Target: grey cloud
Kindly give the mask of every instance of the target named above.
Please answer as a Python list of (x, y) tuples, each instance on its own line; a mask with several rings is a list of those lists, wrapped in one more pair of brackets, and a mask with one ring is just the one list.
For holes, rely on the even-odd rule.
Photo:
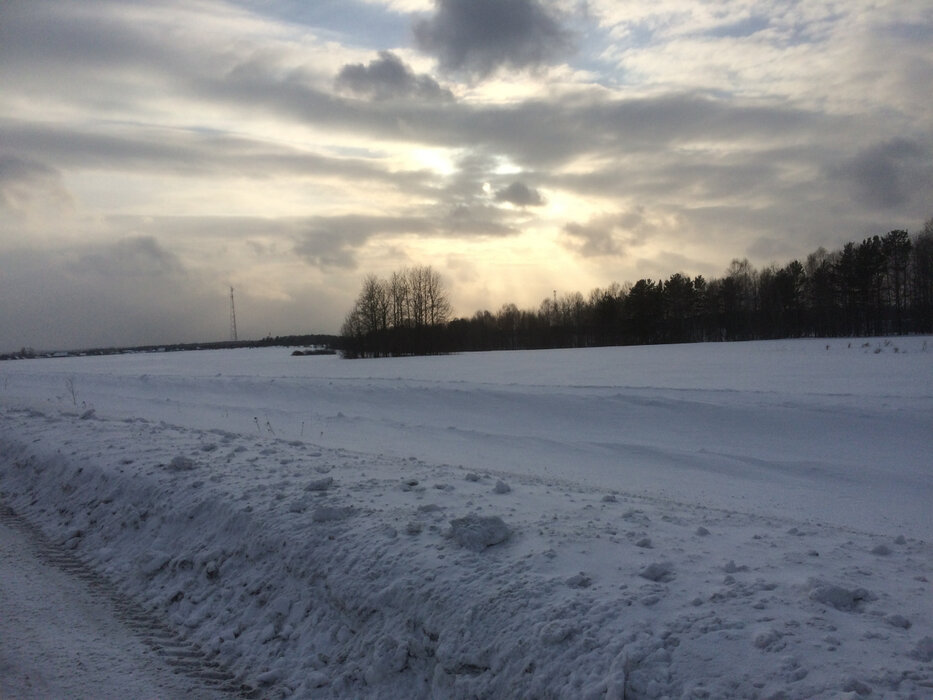
[(505, 236), (517, 234), (518, 230), (507, 222), (507, 218), (499, 208), (477, 203), (471, 204), (458, 204), (448, 209), (441, 219), (440, 225), (445, 232), (456, 235), (487, 236)]
[(455, 201), (461, 203), (471, 203), (483, 200), (486, 196), (482, 186), (488, 181), (498, 164), (496, 158), (482, 149), (470, 149), (458, 158), (456, 162), (456, 172), (445, 181), (443, 189), (443, 197), (448, 201)]
[(439, 204), (433, 207), (432, 216), (437, 222), (439, 232), (455, 235), (500, 236), (514, 235), (520, 228), (519, 214), (502, 207), (489, 205), (489, 196), (484, 188), (485, 183), (495, 179), (494, 172), (499, 163), (497, 158), (480, 149), (467, 151), (457, 162), (457, 172), (448, 178), (443, 187), (439, 188), (435, 196)]
[(689, 94), (647, 98), (609, 99), (596, 92), (525, 101), (517, 105), (469, 106), (456, 104), (440, 107), (353, 110), (343, 115), (344, 122), (381, 135), (443, 145), (464, 144), (505, 155), (525, 168), (544, 169), (590, 153), (601, 158), (655, 151), (699, 140), (732, 142), (736, 138), (782, 141), (790, 133), (802, 137), (830, 129), (832, 120), (809, 112), (781, 107), (749, 107)]
[(794, 252), (794, 248), (788, 241), (772, 236), (759, 236), (750, 242), (747, 248), (747, 252), (753, 259), (778, 261), (776, 260), (788, 260), (793, 257)]
[(638, 211), (616, 215), (607, 215), (593, 219), (584, 224), (572, 222), (566, 225), (562, 233), (562, 242), (565, 247), (583, 257), (624, 256), (628, 245), (636, 239), (633, 230), (640, 226), (643, 220), (642, 214)]
[[(160, 232), (155, 236), (130, 236), (112, 243), (58, 247), (54, 250), (6, 249), (0, 259), (0, 353), (28, 346), (44, 350), (226, 340), (229, 329), (229, 275), (237, 270), (213, 270), (199, 257), (197, 274), (190, 273), (190, 265), (162, 242), (164, 238), (184, 232), (189, 239), (200, 234), (199, 226), (211, 224), (209, 217), (175, 217), (151, 220), (140, 217), (113, 217), (106, 225), (123, 229), (151, 227)], [(346, 300), (355, 292), (356, 280), (346, 284), (340, 275), (324, 278), (309, 274), (309, 281), (288, 279), (283, 285), (290, 298), (270, 298), (245, 281), (237, 285), (237, 312), (241, 338), (261, 338), (267, 333), (282, 335), (315, 332), (336, 332), (344, 315)], [(291, 220), (284, 223), (262, 219), (230, 218), (210, 229), (213, 235), (232, 229), (238, 237), (273, 229), (288, 236), (302, 229), (299, 221)]]
[(302, 226), (294, 247), (295, 253), (311, 265), (321, 268), (355, 269), (357, 263), (356, 250), (373, 237), (386, 234), (404, 234), (429, 232), (433, 228), (427, 220), (415, 217), (394, 217), (351, 215), (328, 217), (315, 217), (305, 222)]
[(639, 277), (666, 279), (676, 272), (684, 273), (690, 276), (703, 275), (709, 278), (721, 275), (722, 269), (722, 263), (718, 262), (714, 264), (691, 258), (678, 253), (664, 250), (649, 258), (640, 258), (635, 261), (635, 265), (639, 272)]
[(68, 207), (72, 206), (72, 198), (64, 185), (59, 171), (39, 162), (10, 155), (0, 155), (0, 210), (4, 210), (20, 216), (29, 214), (33, 209), (49, 204)]
[(128, 236), (108, 245), (92, 247), (81, 254), (79, 258), (69, 266), (73, 272), (82, 274), (87, 272), (106, 277), (130, 277), (136, 279), (143, 277), (166, 277), (184, 275), (185, 269), (177, 255), (163, 247), (155, 237), (146, 235)]
[(130, 169), (169, 169), (176, 172), (190, 172), (203, 171), (203, 166), (199, 166), (199, 155), (206, 155), (203, 148), (199, 149), (193, 142), (182, 144), (178, 132), (138, 128), (127, 134), (86, 132), (73, 127), (53, 127), (48, 125), (9, 121), (0, 125), (0, 136), (6, 144), (18, 149), (41, 153), (59, 167), (78, 167), (97, 168), (120, 167)]
[(591, 153), (603, 159), (689, 144), (696, 140), (732, 142), (737, 138), (781, 142), (791, 134), (798, 139), (831, 132), (835, 118), (789, 107), (773, 106), (751, 106), (691, 93), (642, 98), (611, 99), (604, 90), (588, 89), (506, 105), (472, 105), (453, 101), (359, 100), (330, 95), (293, 76), (280, 77), (271, 70), (261, 74), (191, 79), (191, 95), (304, 122), (380, 138), (447, 147), (464, 147), (503, 155), (527, 169), (545, 169)]
[(793, 168), (814, 161), (814, 148), (803, 152), (793, 150), (761, 148), (711, 158), (707, 151), (683, 152), (673, 155), (665, 151), (651, 154), (639, 153), (632, 158), (622, 154), (601, 166), (584, 173), (549, 175), (545, 172), (538, 172), (537, 177), (552, 187), (605, 196), (645, 197), (662, 197), (666, 199), (677, 196), (683, 199), (704, 199), (709, 202), (755, 196), (765, 197), (777, 195), (786, 184), (776, 186), (775, 181), (782, 166)]
[(575, 223), (569, 223), (564, 227), (563, 236), (563, 242), (566, 247), (584, 257), (621, 255), (625, 250), (624, 246), (614, 235), (612, 228), (587, 225)]
[(4, 21), (0, 27), (0, 55), (4, 60), (28, 65), (34, 67), (54, 63), (90, 66), (104, 69), (127, 65), (142, 66), (150, 59), (164, 56), (145, 26), (135, 25), (125, 17), (120, 17), (119, 6), (113, 3), (90, 0), (81, 3), (53, 2), (46, 0), (38, 0), (27, 3), (5, 3), (3, 10)]
[(933, 186), (933, 168), (930, 164), (930, 150), (915, 141), (899, 138), (874, 145), (862, 151), (845, 163), (832, 169), (831, 174), (850, 183), (855, 200), (870, 206), (889, 209), (905, 204), (918, 192), (929, 191)]
[(155, 252), (144, 243), (135, 253), (110, 246), (78, 247), (53, 251), (25, 250), (6, 251), (0, 258), (0, 296), (9, 303), (0, 304), (0, 348), (7, 350), (27, 345), (40, 350), (70, 349), (116, 345), (178, 342), (225, 338), (228, 318), (221, 284), (211, 291), (209, 283), (180, 274), (169, 277), (158, 274), (134, 275), (122, 270), (106, 270), (105, 261), (132, 258), (137, 268), (151, 270), (166, 262), (148, 259)]
[(503, 202), (508, 202), (521, 207), (534, 206), (540, 206), (544, 204), (544, 200), (539, 191), (526, 185), (519, 181), (515, 181), (506, 187), (495, 192), (495, 200)]
[(764, 30), (770, 26), (770, 19), (766, 16), (752, 15), (741, 20), (728, 24), (718, 26), (705, 32), (705, 35), (714, 38), (740, 38), (747, 37)]
[[(4, 2), (0, 24), (0, 81), (17, 87), (20, 93), (46, 101), (51, 95), (58, 102), (113, 114), (134, 109), (152, 97), (153, 89), (168, 95), (190, 75), (207, 70), (208, 65), (224, 60), (215, 54), (210, 60), (199, 43), (155, 23), (136, 19), (124, 3), (102, 0), (83, 0), (79, 2), (37, 0), (33, 2)], [(173, 17), (171, 2), (165, 7), (153, 7), (151, 16)]]
[[(156, 217), (118, 216), (107, 218), (109, 229), (143, 231), (156, 240), (172, 240), (195, 237), (204, 246), (225, 246), (234, 243), (254, 256), (277, 256), (296, 255), (313, 267), (328, 270), (348, 270), (356, 268), (358, 251), (370, 241), (381, 236), (426, 234), (431, 235), (444, 235), (443, 219), (430, 208), (423, 213), (404, 213), (396, 216), (352, 215), (271, 218), (242, 216), (163, 216)], [(274, 249), (256, 239), (286, 242)], [(97, 250), (83, 256), (87, 260), (98, 260)]]
[(437, 57), (441, 69), (449, 71), (461, 71), (482, 76), (488, 75), (500, 67), (520, 69), (549, 63), (569, 53), (573, 42), (572, 34), (563, 28), (558, 17), (538, 0), (436, 0), (436, 12), (431, 18), (419, 21), (413, 27), (415, 42), (419, 49)]
[(385, 216), (348, 215), (328, 217), (312, 217), (296, 224), (294, 252), (312, 266), (324, 269), (356, 269), (358, 250), (372, 240), (380, 237), (404, 235), (451, 236), (503, 236), (517, 234), (517, 229), (508, 223), (507, 213), (497, 207), (485, 205), (478, 201), (443, 202), (427, 207), (420, 213)]
[(346, 89), (356, 94), (380, 100), (395, 98), (414, 98), (426, 100), (452, 100), (453, 96), (449, 89), (444, 88), (433, 78), (427, 74), (416, 75), (413, 70), (390, 51), (381, 51), (378, 59), (371, 61), (368, 65), (358, 64), (348, 64), (343, 67), (336, 78), (336, 87)]
[[(194, 130), (136, 128), (122, 133), (102, 133), (10, 121), (0, 124), (0, 141), (21, 151), (38, 152), (60, 167), (80, 169), (92, 168), (125, 171), (171, 172), (178, 175), (230, 174), (261, 178), (285, 175), (343, 177), (367, 181), (377, 181), (403, 188), (418, 188), (426, 185), (427, 173), (415, 171), (389, 171), (371, 159), (348, 157), (332, 157), (255, 140), (215, 133), (209, 134)], [(59, 178), (58, 171), (42, 164), (7, 158), (8, 164), (0, 167), (0, 189), (6, 181), (11, 187), (15, 177), (25, 181), (52, 183)]]

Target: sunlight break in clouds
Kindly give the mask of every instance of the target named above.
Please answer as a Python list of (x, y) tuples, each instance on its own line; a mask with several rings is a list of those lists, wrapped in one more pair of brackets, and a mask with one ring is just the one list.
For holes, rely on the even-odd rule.
[[(922, 87), (933, 82), (933, 9), (922, 3), (664, 0), (649, 4), (590, 1), (351, 0), (327, 8), (284, 0), (123, 3), (112, 0), (13, 0), (0, 6), (0, 289), (0, 352), (25, 346), (48, 348), (224, 339), (227, 288), (237, 287), (241, 337), (337, 331), (363, 276), (413, 264), (432, 265), (448, 279), (457, 315), (510, 302), (535, 307), (546, 296), (675, 272), (717, 274), (736, 256), (762, 266), (897, 228), (916, 229), (933, 214), (933, 122)], [(139, 263), (119, 255), (143, 241), (175, 262), (166, 276), (129, 288), (120, 267)], [(114, 263), (94, 271), (65, 262), (103, 257)]]

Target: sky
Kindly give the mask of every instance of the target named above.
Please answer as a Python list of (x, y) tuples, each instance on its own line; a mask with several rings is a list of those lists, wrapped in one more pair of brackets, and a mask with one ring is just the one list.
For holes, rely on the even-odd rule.
[(933, 2), (927, 0), (328, 0), (3, 0), (0, 4), (0, 352), (27, 347), (43, 350), (225, 340), (230, 336), (230, 288), (234, 287), (239, 337), (337, 332), (366, 275), (429, 264), (444, 277), (457, 316), (512, 303), (535, 309), (544, 297), (673, 274), (721, 276), (734, 257), (761, 267), (894, 229), (916, 230), (933, 215), (933, 41)]

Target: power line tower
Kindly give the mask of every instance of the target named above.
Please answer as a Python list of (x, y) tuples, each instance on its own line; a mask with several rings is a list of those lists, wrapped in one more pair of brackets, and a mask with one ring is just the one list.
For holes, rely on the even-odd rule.
[(231, 285), (230, 290), (230, 339), (235, 342), (238, 341), (235, 309), (234, 294), (234, 289)]

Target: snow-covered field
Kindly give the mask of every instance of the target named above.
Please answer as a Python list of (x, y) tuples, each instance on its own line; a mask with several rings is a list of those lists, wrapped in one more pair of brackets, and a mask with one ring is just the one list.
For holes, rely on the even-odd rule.
[(933, 697), (933, 338), (814, 340), (458, 355), (443, 357), (345, 361), (332, 356), (292, 357), (285, 348), (56, 359), (0, 363), (0, 500), (181, 635), (263, 697), (823, 698)]

